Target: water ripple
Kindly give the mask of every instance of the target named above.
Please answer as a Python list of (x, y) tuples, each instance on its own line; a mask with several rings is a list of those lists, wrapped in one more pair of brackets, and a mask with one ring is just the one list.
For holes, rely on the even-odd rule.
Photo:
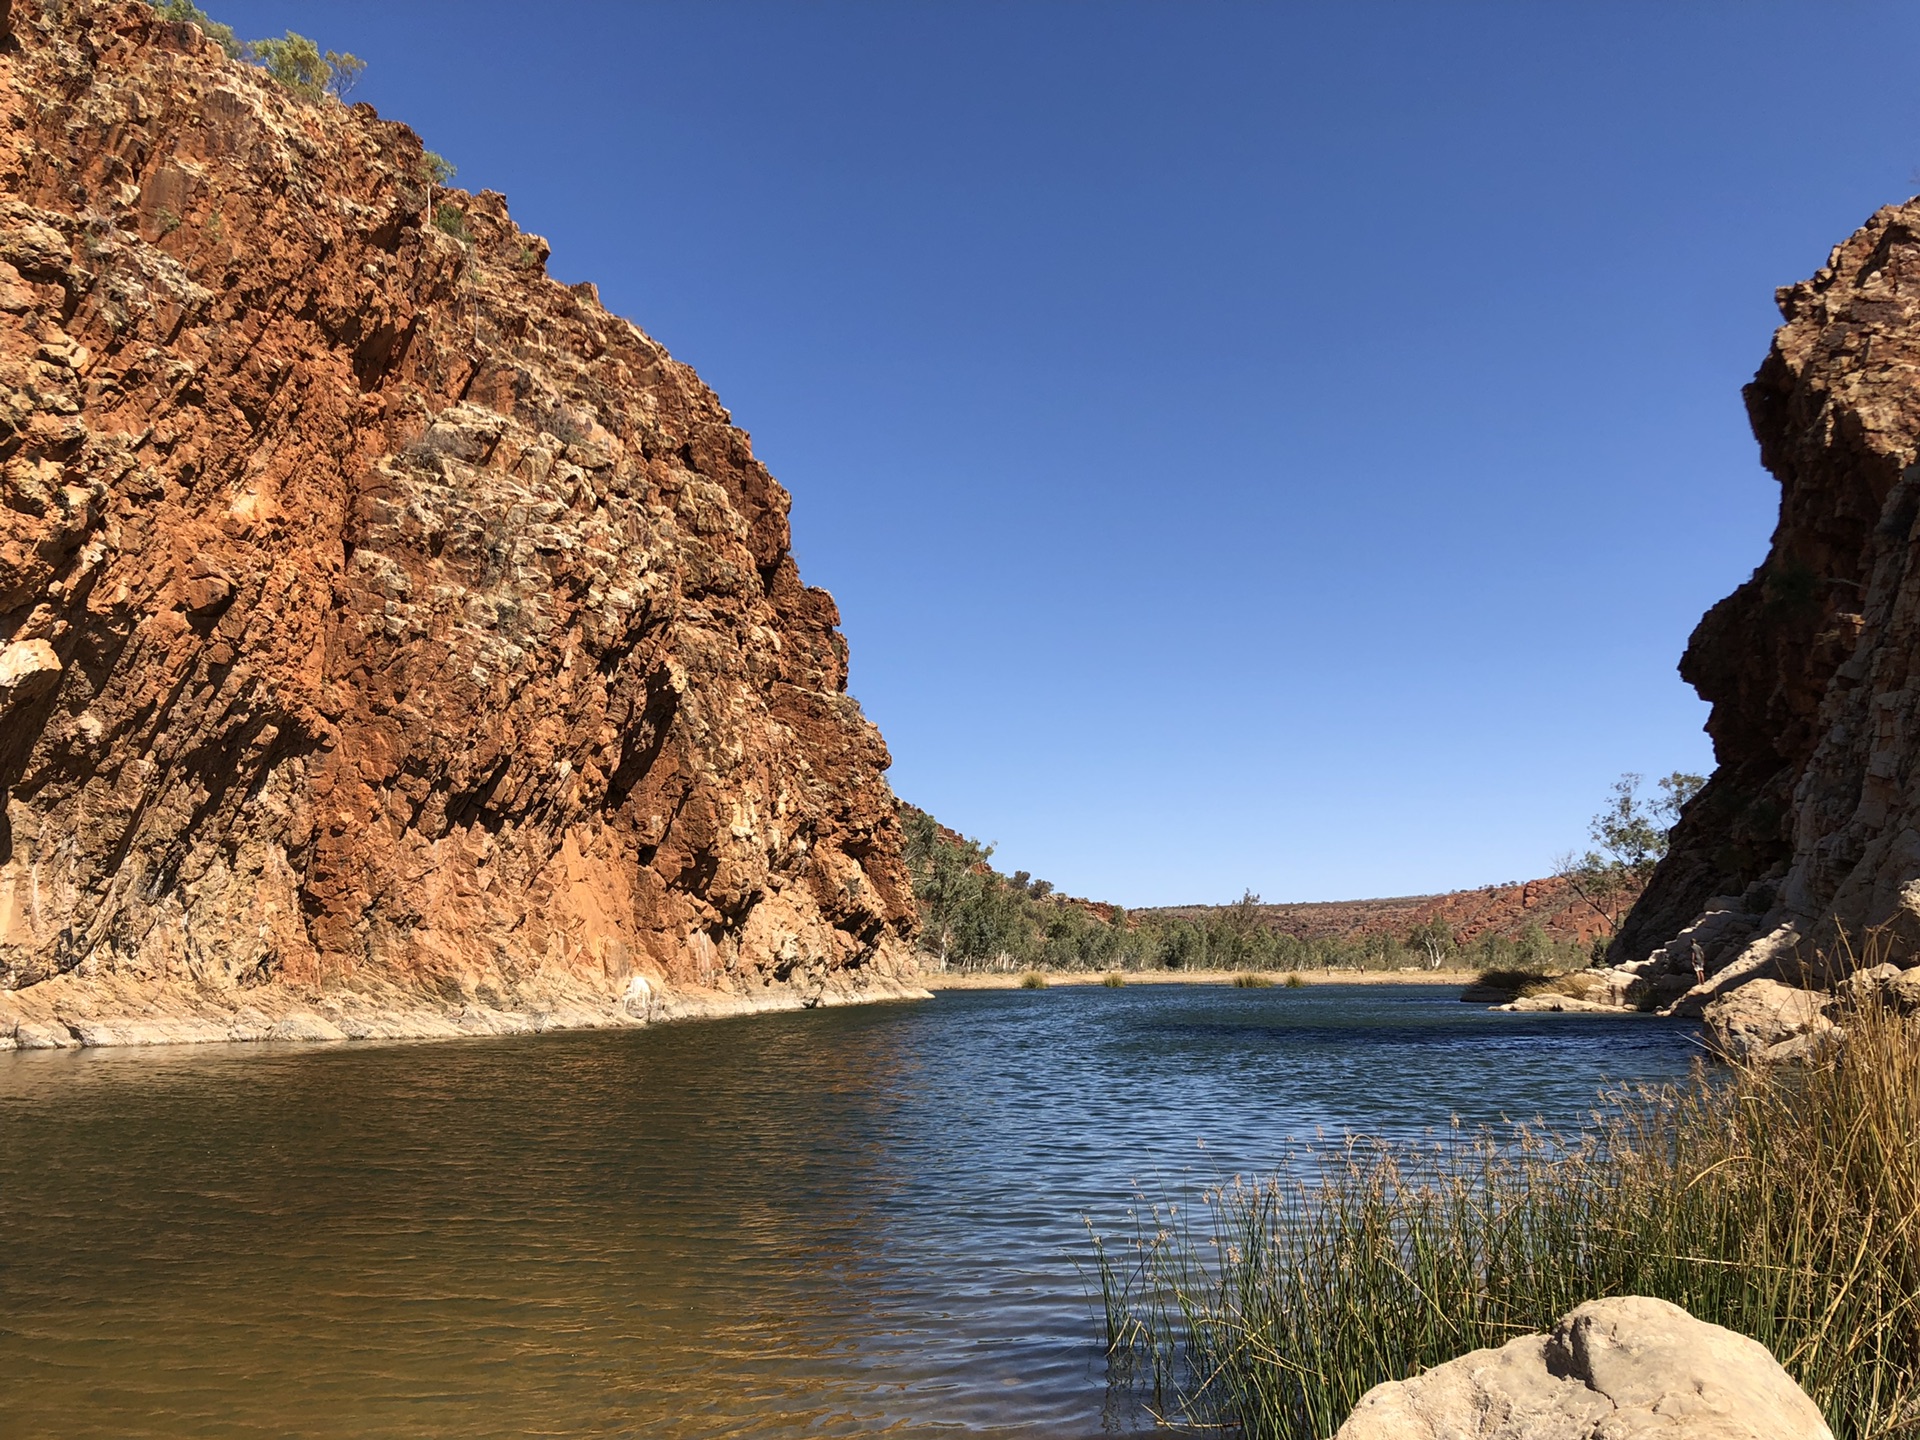
[(1085, 1224), (1123, 1226), (1138, 1186), (1157, 1194), (1271, 1166), (1294, 1136), (1349, 1128), (1400, 1133), (1514, 1115), (1577, 1123), (1604, 1082), (1678, 1076), (1694, 1052), (1689, 1032), (1659, 1022), (1493, 1015), (1422, 988), (1144, 989), (948, 994), (929, 1004), (815, 1012), (623, 1032), (412, 1045), (0, 1055), (0, 1296), (0, 1411), (9, 1434), (84, 1436), (508, 1437), (1093, 1436), (1131, 1429), (1141, 1419), (1109, 1398), (1084, 1276)]

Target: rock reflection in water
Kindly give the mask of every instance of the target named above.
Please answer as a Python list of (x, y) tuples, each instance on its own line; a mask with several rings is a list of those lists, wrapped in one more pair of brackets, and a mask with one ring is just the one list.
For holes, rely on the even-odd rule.
[(1096, 1321), (1084, 1288), (1084, 1215), (1114, 1225), (1138, 1183), (1160, 1190), (1262, 1166), (1313, 1126), (1400, 1130), (1509, 1113), (1578, 1121), (1601, 1080), (1677, 1076), (1693, 1051), (1688, 1032), (1656, 1022), (1488, 1015), (1421, 987), (1381, 990), (1064, 990), (944, 995), (936, 1001), (607, 1033), (442, 1044), (0, 1055), (0, 1295), (0, 1413), (19, 1435), (318, 1436), (636, 1435), (671, 1437), (975, 1433), (1067, 1437), (1128, 1428), (1138, 1417), (1108, 1403)]

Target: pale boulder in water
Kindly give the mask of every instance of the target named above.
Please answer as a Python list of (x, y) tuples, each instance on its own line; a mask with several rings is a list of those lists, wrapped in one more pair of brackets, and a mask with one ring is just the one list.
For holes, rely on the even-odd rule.
[(1525, 1336), (1497, 1349), (1477, 1350), (1406, 1381), (1381, 1384), (1364, 1396), (1334, 1440), (1699, 1440), (1833, 1440), (1820, 1413), (1764, 1346), (1658, 1299), (1631, 1296), (1590, 1301), (1573, 1310), (1548, 1334)]

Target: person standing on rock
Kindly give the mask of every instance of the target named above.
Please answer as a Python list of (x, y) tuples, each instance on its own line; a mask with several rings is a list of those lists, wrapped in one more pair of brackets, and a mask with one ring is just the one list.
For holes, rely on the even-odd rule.
[(1697, 984), (1704, 984), (1706, 977), (1704, 954), (1701, 946), (1697, 940), (1691, 943), (1691, 961)]

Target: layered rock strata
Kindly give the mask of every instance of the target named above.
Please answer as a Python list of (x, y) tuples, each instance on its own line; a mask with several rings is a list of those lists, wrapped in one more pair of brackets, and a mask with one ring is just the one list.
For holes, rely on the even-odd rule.
[(846, 694), (847, 656), (832, 598), (802, 584), (789, 549), (788, 497), (699, 378), (580, 286), (545, 277), (546, 243), (512, 225), (501, 196), (437, 188), (417, 137), (364, 106), (304, 102), (143, 3), (0, 3), (0, 664), (0, 1044), (492, 1031), (911, 993), (912, 907), (881, 737)]
[(1620, 933), (1611, 958), (1629, 968), (1647, 997), (1714, 1018), (1714, 1003), (1746, 980), (1765, 977), (1799, 987), (1829, 987), (1858, 964), (1920, 961), (1920, 714), (1920, 263), (1920, 200), (1878, 211), (1810, 280), (1777, 292), (1785, 322), (1745, 398), (1763, 461), (1781, 484), (1780, 516), (1769, 554), (1750, 580), (1706, 614), (1690, 641), (1680, 671), (1709, 702), (1718, 768), (1673, 831), (1671, 848)]

